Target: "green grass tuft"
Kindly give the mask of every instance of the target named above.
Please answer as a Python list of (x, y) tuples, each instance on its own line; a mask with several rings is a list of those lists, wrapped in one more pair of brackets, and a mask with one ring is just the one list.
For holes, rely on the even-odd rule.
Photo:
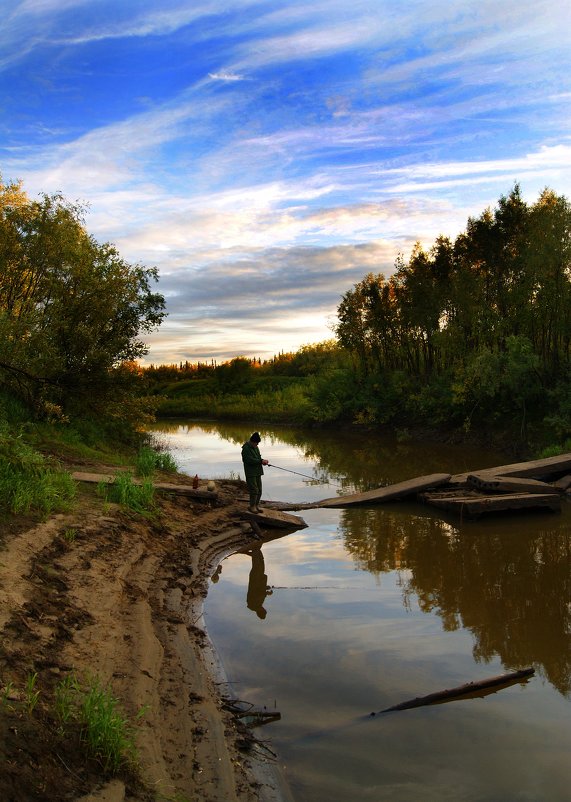
[(31, 512), (39, 512), (45, 514), (69, 509), (70, 503), (75, 496), (76, 486), (70, 474), (53, 468), (41, 453), (25, 442), (20, 435), (13, 435), (5, 424), (0, 423), (0, 508), (15, 514), (27, 514)]
[(142, 446), (138, 452), (135, 466), (137, 475), (147, 477), (152, 476), (156, 470), (160, 470), (168, 472), (177, 472), (177, 467), (176, 463), (169, 452), (160, 452), (148, 446)]
[(136, 512), (145, 513), (153, 510), (154, 506), (154, 489), (152, 481), (148, 479), (144, 480), (139, 484), (135, 484), (130, 473), (126, 472), (117, 474), (111, 484), (102, 482), (98, 486), (98, 492), (103, 495), (106, 501), (117, 503), (130, 509)]

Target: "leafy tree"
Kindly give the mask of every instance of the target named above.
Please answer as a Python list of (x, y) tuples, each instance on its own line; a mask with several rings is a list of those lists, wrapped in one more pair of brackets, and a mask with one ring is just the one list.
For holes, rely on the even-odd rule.
[(59, 407), (65, 415), (83, 410), (102, 415), (114, 407), (114, 413), (122, 414), (114, 402), (135, 398), (132, 389), (138, 378), (138, 372), (124, 365), (146, 354), (147, 349), (140, 337), (160, 324), (164, 316), (164, 298), (151, 290), (151, 283), (157, 280), (157, 270), (126, 263), (112, 245), (98, 243), (85, 229), (81, 207), (66, 202), (60, 195), (44, 196), (38, 201), (30, 201), (19, 184), (0, 184), (0, 383), (16, 392), (39, 411)]
[[(372, 409), (377, 420), (385, 418), (391, 408), (395, 408), (393, 419), (400, 417), (439, 423), (443, 418), (442, 405), (449, 418), (489, 420), (502, 418), (512, 423), (519, 420), (521, 434), (525, 439), (531, 412), (537, 422), (547, 415), (540, 398), (557, 386), (557, 404), (562, 404), (571, 374), (571, 204), (547, 188), (532, 207), (525, 203), (517, 183), (508, 195), (500, 197), (495, 209), (487, 209), (478, 217), (469, 219), (465, 230), (453, 242), (440, 236), (429, 251), (416, 244), (407, 263), (398, 256), (394, 275), (387, 280), (381, 275), (368, 274), (343, 296), (338, 308), (337, 338), (340, 346), (350, 353), (357, 368), (356, 379), (367, 378), (367, 387), (379, 387), (377, 404), (368, 390), (363, 411), (370, 419)], [(403, 372), (412, 381), (398, 405), (381, 401), (387, 387), (396, 386), (392, 379)], [(559, 413), (551, 408), (545, 422), (557, 422), (557, 431), (565, 430), (569, 418), (568, 405)]]

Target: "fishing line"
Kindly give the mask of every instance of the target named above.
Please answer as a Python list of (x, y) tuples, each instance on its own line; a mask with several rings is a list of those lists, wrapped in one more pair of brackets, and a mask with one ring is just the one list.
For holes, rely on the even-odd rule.
[(318, 483), (325, 483), (334, 485), (338, 487), (342, 487), (343, 486), (329, 480), (321, 480), (315, 477), (289, 469), (272, 464), (268, 463), (268, 467), (271, 467), (298, 475), (311, 480)]

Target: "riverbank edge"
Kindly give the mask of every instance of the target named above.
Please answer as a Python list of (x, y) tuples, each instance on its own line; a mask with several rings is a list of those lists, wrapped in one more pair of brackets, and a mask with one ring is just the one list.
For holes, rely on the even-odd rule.
[[(80, 675), (88, 671), (110, 685), (131, 719), (145, 706), (143, 725), (136, 728), (143, 790), (123, 777), (91, 779), (91, 787), (86, 796), (84, 783), (71, 798), (68, 791), (74, 767), (68, 763), (66, 797), (89, 802), (135, 802), (152, 799), (188, 799), (222, 802), (290, 802), (293, 798), (277, 762), (258, 751), (255, 738), (226, 707), (228, 683), (219, 656), (204, 626), (204, 604), (213, 570), (226, 556), (261, 542), (242, 518), (244, 485), (239, 481), (219, 479), (215, 502), (205, 504), (173, 493), (158, 498), (159, 520), (135, 516), (113, 505), (105, 505), (85, 491), (73, 513), (51, 516), (47, 521), (4, 535), (0, 580), (0, 624), (2, 643), (0, 685), (12, 681), (21, 687), (30, 667), (38, 669), (38, 687), (46, 688), (72, 668)], [(58, 594), (59, 614), (36, 617), (43, 601), (37, 592), (34, 565), (49, 563), (66, 589)], [(40, 785), (46, 756), (38, 755), (33, 781)], [(13, 798), (57, 800), (60, 796), (48, 792), (48, 796), (25, 794)], [(184, 474), (176, 474), (174, 482), (188, 485), (192, 480)], [(74, 617), (74, 622), (68, 629), (63, 622)], [(8, 669), (18, 661), (21, 671)], [(11, 800), (9, 790), (0, 796)], [(48, 692), (42, 698), (47, 705)]]

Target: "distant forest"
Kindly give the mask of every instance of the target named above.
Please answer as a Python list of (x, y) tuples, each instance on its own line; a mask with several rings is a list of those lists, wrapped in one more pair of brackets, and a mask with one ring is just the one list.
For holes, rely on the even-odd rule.
[(546, 445), (563, 448), (571, 434), (571, 207), (568, 199), (546, 188), (532, 206), (524, 202), (517, 183), (509, 195), (500, 197), (496, 207), (468, 220), (466, 229), (453, 240), (440, 236), (428, 251), (416, 244), (408, 261), (399, 256), (392, 276), (370, 273), (343, 295), (338, 306), (335, 339), (264, 361), (239, 357), (225, 364), (184, 364), (146, 368), (145, 375), (150, 392), (166, 395), (160, 407), (163, 414), (214, 414), (222, 417), (260, 415), (268, 419), (315, 423), (342, 421), (372, 425), (390, 425), (401, 431), (422, 427), (488, 432), (492, 441), (498, 435), (511, 438), (515, 447)]

